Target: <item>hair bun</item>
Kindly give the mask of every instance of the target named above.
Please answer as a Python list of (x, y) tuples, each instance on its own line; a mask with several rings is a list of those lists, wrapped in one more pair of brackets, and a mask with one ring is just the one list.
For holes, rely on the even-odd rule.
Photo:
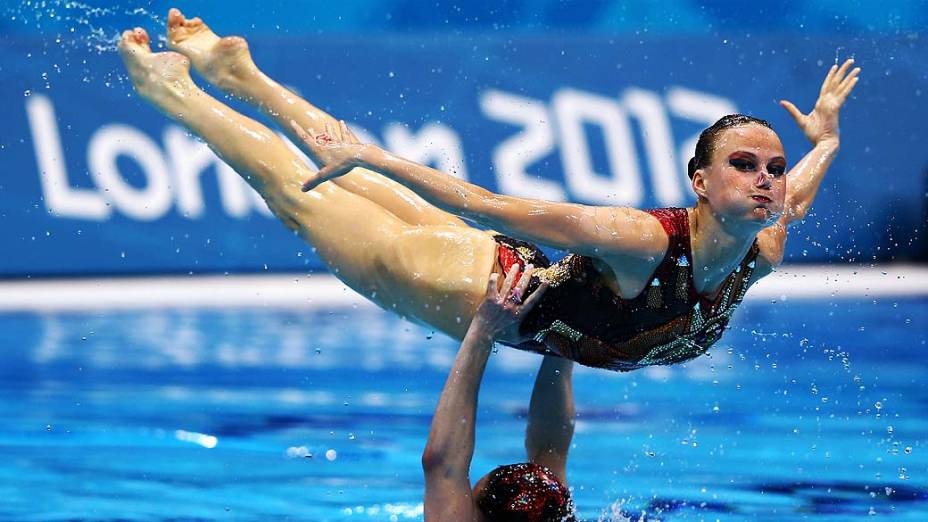
[(688, 175), (690, 179), (693, 179), (695, 173), (697, 169), (696, 161), (696, 157), (693, 157), (689, 160), (688, 165)]

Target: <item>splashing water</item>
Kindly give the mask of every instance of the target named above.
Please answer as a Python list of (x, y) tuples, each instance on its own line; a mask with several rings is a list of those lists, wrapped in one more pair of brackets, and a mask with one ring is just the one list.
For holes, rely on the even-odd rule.
[[(21, 3), (5, 6), (2, 13), (11, 23), (13, 31), (37, 36), (48, 43), (67, 49), (83, 50), (99, 54), (116, 51), (116, 43), (122, 31), (129, 26), (144, 23), (149, 25), (164, 26), (164, 18), (144, 8), (103, 7), (70, 0), (27, 0)], [(155, 44), (159, 47), (163, 47), (167, 39), (162, 35), (158, 35)]]

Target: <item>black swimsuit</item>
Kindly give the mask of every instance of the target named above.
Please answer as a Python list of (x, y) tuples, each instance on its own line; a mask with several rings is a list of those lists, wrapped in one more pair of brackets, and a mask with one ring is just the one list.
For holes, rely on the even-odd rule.
[(758, 253), (756, 241), (739, 265), (725, 280), (716, 298), (712, 301), (701, 296), (694, 289), (688, 214), (686, 209), (668, 208), (647, 211), (661, 222), (670, 240), (666, 255), (652, 275), (650, 284), (636, 298), (624, 299), (611, 290), (589, 257), (570, 254), (552, 265), (535, 245), (502, 236), (495, 237), (500, 246), (499, 258), (504, 272), (515, 262), (524, 265), (530, 263), (536, 267), (528, 290), (533, 290), (542, 282), (548, 283), (548, 288), (540, 301), (520, 324), (520, 333), (533, 339), (513, 346), (520, 349), (563, 356), (584, 365), (628, 372), (645, 366), (673, 364), (694, 358), (704, 353), (718, 340), (748, 288)]

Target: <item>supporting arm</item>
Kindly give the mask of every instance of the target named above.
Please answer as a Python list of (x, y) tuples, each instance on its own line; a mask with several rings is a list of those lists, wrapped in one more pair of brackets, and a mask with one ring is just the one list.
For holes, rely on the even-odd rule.
[(572, 387), (573, 362), (567, 359), (551, 356), (545, 356), (536, 378), (530, 404), (525, 444), (529, 461), (550, 468), (565, 485), (566, 483), (566, 463), (575, 425), (575, 412)]

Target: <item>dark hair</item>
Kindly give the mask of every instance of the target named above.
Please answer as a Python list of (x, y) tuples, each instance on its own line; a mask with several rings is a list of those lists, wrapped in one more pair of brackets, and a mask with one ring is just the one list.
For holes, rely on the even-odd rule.
[(542, 466), (530, 463), (520, 463), (500, 466), (490, 472), (484, 489), (478, 495), (477, 506), (488, 519), (495, 521), (520, 522), (576, 522), (574, 510), (569, 491), (553, 472)]
[(689, 160), (688, 167), (688, 176), (692, 179), (696, 171), (701, 168), (708, 166), (711, 162), (711, 157), (715, 149), (718, 136), (725, 130), (734, 127), (751, 124), (755, 124), (772, 129), (771, 125), (767, 121), (742, 114), (731, 114), (721, 118), (712, 125), (702, 131), (696, 144), (694, 157)]

